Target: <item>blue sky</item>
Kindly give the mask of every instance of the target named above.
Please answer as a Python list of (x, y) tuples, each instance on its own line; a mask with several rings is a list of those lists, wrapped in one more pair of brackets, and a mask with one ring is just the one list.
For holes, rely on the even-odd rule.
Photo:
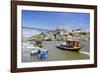
[(33, 27), (37, 28), (48, 29), (52, 30), (56, 28), (62, 24), (65, 29), (69, 30), (76, 29), (80, 28), (84, 30), (89, 30), (90, 28), (90, 14), (88, 13), (78, 13), (72, 12), (74, 13), (70, 12), (55, 12), (41, 11), (36, 11), (26, 10), (22, 10), (22, 26), (29, 27)]

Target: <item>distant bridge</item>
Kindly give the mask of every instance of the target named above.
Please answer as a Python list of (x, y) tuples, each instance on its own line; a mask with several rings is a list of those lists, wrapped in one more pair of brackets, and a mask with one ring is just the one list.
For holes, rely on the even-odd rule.
[(32, 30), (36, 30), (41, 32), (45, 32), (54, 31), (52, 30), (44, 29), (31, 27), (26, 27), (22, 26), (22, 28)]

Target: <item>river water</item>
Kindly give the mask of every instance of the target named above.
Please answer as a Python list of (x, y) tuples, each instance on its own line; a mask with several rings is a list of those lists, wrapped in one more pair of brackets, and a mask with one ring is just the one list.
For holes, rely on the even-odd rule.
[(64, 60), (62, 61), (67, 60), (82, 60), (89, 59), (90, 58), (89, 53), (90, 45), (90, 41), (88, 40), (86, 41), (80, 41), (80, 44), (83, 46), (81, 50), (79, 51), (81, 52), (75, 52), (64, 50), (57, 48), (56, 49), (56, 44), (62, 43), (64, 41), (43, 41), (42, 44), (43, 42), (43, 47), (41, 48), (48, 50), (48, 54), (47, 58), (43, 59), (45, 60), (40, 60), (38, 57), (38, 55), (30, 55), (31, 49), (22, 48), (22, 62), (31, 62), (46, 61), (59, 61)]

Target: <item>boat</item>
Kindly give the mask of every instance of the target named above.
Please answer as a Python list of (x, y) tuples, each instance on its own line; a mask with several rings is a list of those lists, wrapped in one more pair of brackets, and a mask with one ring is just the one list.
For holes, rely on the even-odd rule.
[(36, 42), (35, 40), (36, 46), (41, 47), (42, 47), (42, 41), (37, 40)]
[(30, 55), (31, 54), (32, 55), (36, 55), (37, 53), (40, 59), (43, 58), (47, 57), (48, 51), (48, 50), (38, 47), (30, 47), (31, 49)]
[(63, 49), (66, 50), (73, 51), (77, 52), (82, 48), (80, 44), (79, 46), (79, 41), (75, 40), (67, 40), (66, 43), (63, 43), (57, 44), (57, 48)]
[(42, 51), (41, 49), (38, 55), (39, 59), (43, 60), (44, 59), (46, 58), (48, 54), (48, 50), (46, 50), (42, 49)]
[(32, 49), (30, 54), (33, 55), (38, 54), (39, 50), (35, 48), (33, 49)]
[(33, 46), (29, 46), (26, 48), (31, 50), (30, 53), (32, 55), (38, 54), (38, 53), (40, 49), (41, 48)]

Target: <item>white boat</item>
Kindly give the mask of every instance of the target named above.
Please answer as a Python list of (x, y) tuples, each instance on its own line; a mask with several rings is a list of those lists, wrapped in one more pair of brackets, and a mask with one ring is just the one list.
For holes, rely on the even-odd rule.
[(31, 55), (37, 54), (39, 51), (37, 48), (35, 48), (31, 50)]
[(30, 52), (31, 55), (40, 54), (40, 52), (44, 51), (44, 52), (48, 51), (48, 50), (38, 47), (28, 47), (31, 48), (31, 54)]

